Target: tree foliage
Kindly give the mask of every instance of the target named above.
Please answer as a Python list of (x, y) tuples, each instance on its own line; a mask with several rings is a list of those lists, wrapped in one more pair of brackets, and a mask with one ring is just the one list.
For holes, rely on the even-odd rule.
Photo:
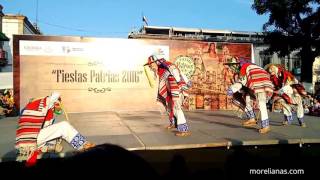
[[(255, 0), (252, 8), (260, 15), (269, 15), (269, 20), (263, 25), (263, 29), (266, 35), (265, 40), (270, 46), (266, 52), (276, 52), (281, 56), (285, 56), (294, 51), (298, 51), (302, 61), (302, 71), (306, 70), (310, 72), (314, 58), (320, 55), (320, 0)], [(311, 73), (302, 73), (302, 79), (311, 81)]]

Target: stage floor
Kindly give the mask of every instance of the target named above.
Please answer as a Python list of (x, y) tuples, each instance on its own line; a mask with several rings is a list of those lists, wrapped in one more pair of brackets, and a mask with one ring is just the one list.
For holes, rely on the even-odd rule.
[[(251, 145), (256, 146), (265, 145), (288, 144), (294, 144), (301, 145), (311, 143), (320, 143), (320, 118), (313, 116), (306, 116), (305, 120), (308, 128), (299, 127), (296, 118), (292, 125), (286, 126), (282, 126), (283, 115), (279, 113), (269, 113), (270, 117), (271, 132), (267, 134), (259, 134), (257, 128), (249, 128), (240, 126), (242, 121), (237, 117), (235, 112), (231, 111), (208, 111), (199, 110), (185, 113), (192, 135), (187, 137), (177, 137), (174, 135), (175, 131), (164, 129), (168, 124), (167, 116), (158, 112), (106, 112), (76, 113), (68, 114), (70, 123), (91, 141), (97, 144), (109, 143), (118, 145), (130, 150), (161, 150), (180, 149), (210, 147), (219, 147), (246, 146)], [(15, 160), (14, 141), (15, 143), (15, 131), (17, 123), (17, 117), (0, 119), (0, 162)], [(57, 156), (64, 157), (72, 154), (74, 150), (64, 142), (64, 151)], [(60, 115), (58, 121), (65, 120), (64, 116)]]

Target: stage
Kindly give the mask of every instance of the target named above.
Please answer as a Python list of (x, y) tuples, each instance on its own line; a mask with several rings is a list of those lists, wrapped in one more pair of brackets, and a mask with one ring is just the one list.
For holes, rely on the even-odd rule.
[[(286, 126), (282, 126), (283, 115), (279, 113), (269, 113), (270, 117), (271, 132), (267, 134), (259, 134), (257, 128), (252, 128), (242, 127), (241, 122), (234, 111), (210, 111), (199, 110), (195, 111), (186, 111), (185, 114), (191, 130), (191, 136), (185, 137), (176, 137), (173, 130), (164, 129), (168, 124), (167, 116), (158, 111), (142, 112), (103, 112), (81, 113), (72, 113), (68, 114), (70, 123), (91, 141), (97, 144), (109, 143), (118, 145), (132, 151), (159, 150), (189, 149), (206, 147), (217, 148), (224, 148), (228, 149), (235, 146), (254, 146), (288, 144), (295, 144), (298, 146), (304, 146), (304, 144), (320, 143), (320, 121), (319, 117), (311, 116), (305, 116), (306, 128), (299, 127), (296, 118), (292, 125)], [(0, 119), (0, 152), (1, 162), (15, 160), (15, 152), (14, 148), (15, 136), (15, 131), (17, 123), (17, 117)], [(63, 142), (64, 150), (55, 157), (64, 157), (72, 155), (74, 151), (69, 145)], [(65, 120), (65, 116), (59, 115), (58, 121)]]

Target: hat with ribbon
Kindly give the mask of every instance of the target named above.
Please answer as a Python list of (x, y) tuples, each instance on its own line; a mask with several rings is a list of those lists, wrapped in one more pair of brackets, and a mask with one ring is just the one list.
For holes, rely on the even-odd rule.
[(222, 64), (226, 65), (238, 65), (239, 63), (237, 58), (235, 57), (231, 57), (233, 58), (227, 59), (227, 62)]
[(60, 99), (60, 93), (56, 92), (53, 92), (49, 98), (49, 105), (48, 103), (49, 109), (53, 107), (55, 102), (59, 101)]
[(153, 54), (148, 57), (148, 60), (146, 64), (144, 64), (144, 66), (149, 65), (157, 61), (161, 60), (165, 60), (165, 55), (162, 49), (157, 49), (159, 50), (156, 50)]

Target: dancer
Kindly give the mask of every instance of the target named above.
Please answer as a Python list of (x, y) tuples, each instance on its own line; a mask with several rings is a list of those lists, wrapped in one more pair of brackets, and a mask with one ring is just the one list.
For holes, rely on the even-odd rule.
[[(22, 111), (21, 115), (18, 122), (18, 127), (16, 133), (16, 143), (15, 147), (18, 153), (17, 160), (20, 160), (21, 156), (27, 156), (27, 165), (35, 165), (38, 154), (42, 152), (46, 152), (50, 150), (50, 147), (56, 147), (54, 140), (61, 138), (68, 142), (72, 147), (78, 150), (86, 150), (96, 145), (86, 140), (86, 138), (77, 131), (68, 121), (63, 121), (55, 124), (55, 114), (62, 114), (61, 102), (61, 98), (59, 93), (55, 92), (50, 96), (34, 100), (28, 103)], [(58, 151), (62, 150), (60, 147)]]
[(189, 136), (190, 134), (188, 125), (185, 117), (181, 107), (183, 103), (185, 96), (186, 91), (191, 85), (186, 76), (181, 73), (177, 66), (172, 63), (165, 60), (163, 52), (160, 50), (148, 57), (148, 62), (143, 66), (148, 66), (154, 73), (155, 76), (159, 76), (158, 93), (157, 100), (163, 104), (168, 114), (170, 124), (167, 129), (177, 128), (178, 132), (174, 135), (179, 136)]
[(306, 127), (306, 123), (304, 121), (304, 110), (302, 101), (302, 97), (308, 96), (305, 90), (305, 89), (293, 75), (282, 66), (280, 65), (274, 64), (270, 64), (265, 67), (265, 68), (270, 74), (271, 76), (271, 80), (274, 85), (276, 91), (273, 97), (274, 102), (275, 101), (280, 99), (278, 98), (281, 97), (280, 102), (283, 108), (284, 118), (283, 125), (288, 125), (292, 123), (293, 119), (293, 110), (296, 109), (297, 118), (300, 126), (302, 127)]
[(248, 119), (242, 124), (245, 126), (249, 126), (256, 125), (257, 123), (256, 115), (254, 113), (253, 108), (249, 102), (250, 98), (249, 92), (253, 92), (255, 97), (258, 102), (258, 106), (261, 114), (261, 123), (259, 133), (266, 133), (270, 131), (269, 119), (266, 105), (268, 98), (272, 96), (273, 90), (273, 86), (270, 80), (270, 75), (262, 68), (252, 63), (243, 60), (239, 60), (233, 57), (233, 61), (229, 63), (224, 63), (227, 65), (235, 72), (233, 73), (239, 73), (239, 77), (237, 81), (230, 86), (227, 90), (227, 95), (231, 96), (235, 93), (239, 91), (244, 88), (248, 88), (245, 103), (246, 101), (245, 111)]

